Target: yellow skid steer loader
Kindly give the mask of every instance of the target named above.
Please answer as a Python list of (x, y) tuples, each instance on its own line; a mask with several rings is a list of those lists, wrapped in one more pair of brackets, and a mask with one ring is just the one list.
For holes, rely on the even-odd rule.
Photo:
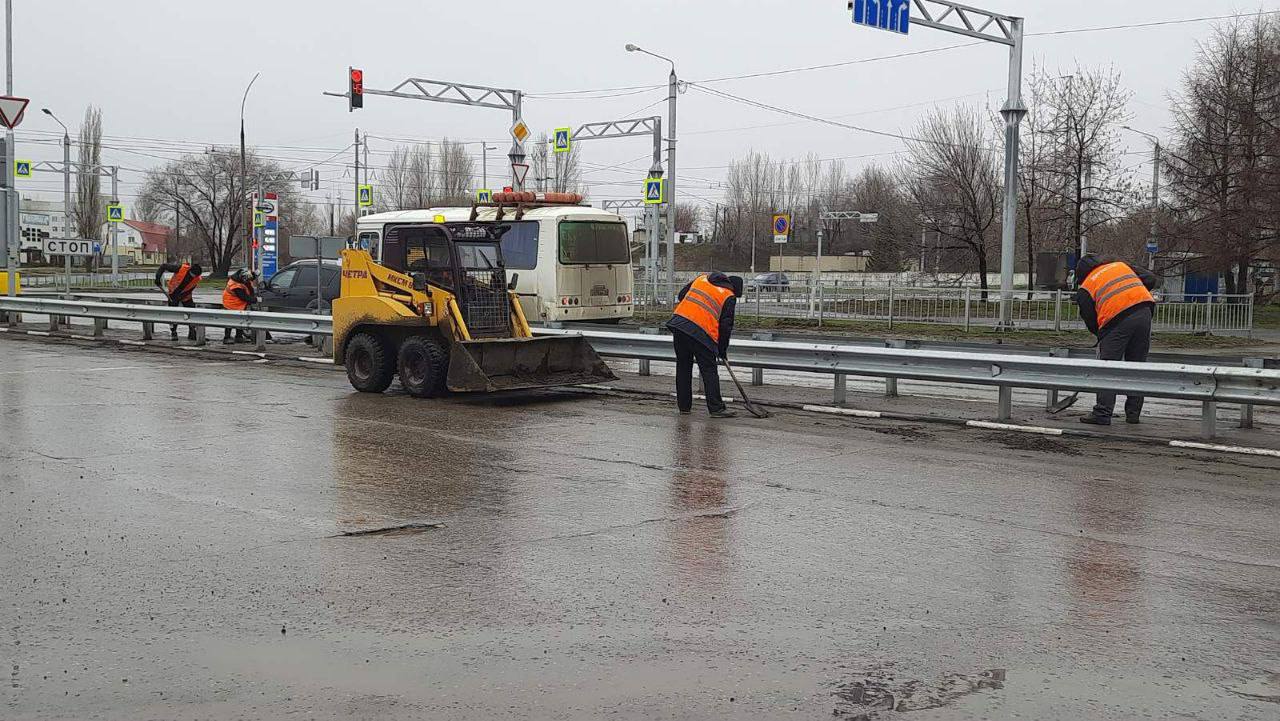
[(333, 357), (336, 364), (345, 366), (350, 383), (358, 391), (376, 393), (386, 390), (397, 374), (405, 391), (416, 397), (434, 397), (447, 392), (488, 392), (594, 383), (617, 379), (583, 337), (534, 338), (503, 266), (500, 238), (511, 226), (502, 222), (445, 222), (438, 216), (437, 222), (389, 226), (384, 236), (380, 264), (365, 250), (342, 250), (341, 296), (333, 302)]

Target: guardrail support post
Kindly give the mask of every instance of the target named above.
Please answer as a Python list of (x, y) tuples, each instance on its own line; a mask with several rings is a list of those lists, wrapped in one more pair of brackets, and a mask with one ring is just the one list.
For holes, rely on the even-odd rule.
[(142, 322), (143, 334), (142, 339), (145, 341), (153, 340), (154, 334), (154, 322)]
[(835, 374), (834, 379), (834, 404), (838, 407), (842, 407), (846, 404), (847, 397), (846, 374)]
[[(651, 361), (648, 359), (640, 359), (638, 362), (638, 374), (641, 376), (651, 376)], [(660, 330), (657, 328), (641, 328), (639, 333), (647, 335), (656, 335), (660, 334)]]
[[(1254, 427), (1254, 406), (1251, 404), (1244, 404), (1241, 406), (1240, 423), (1241, 428), (1249, 429)], [(1263, 359), (1247, 358), (1244, 361), (1244, 366), (1251, 368), (1263, 368), (1264, 364)]]
[(1212, 439), (1216, 437), (1217, 405), (1217, 401), (1204, 401), (1202, 408), (1201, 434), (1204, 439)]
[(107, 321), (103, 318), (93, 318), (93, 337), (98, 338), (102, 337), (107, 326)]
[[(898, 378), (894, 377), (886, 377), (885, 382), (885, 396), (888, 398), (897, 398), (899, 394), (898, 391)], [(890, 348), (901, 349), (907, 349), (907, 343), (903, 340), (889, 340), (886, 345)]]
[(266, 350), (266, 345), (267, 331), (260, 329), (253, 330), (254, 338), (255, 350), (260, 352)]
[(998, 404), (998, 413), (997, 420), (1001, 422), (1011, 420), (1012, 410), (1012, 387), (1003, 385), (999, 387)]
[[(752, 368), (750, 385), (755, 386), (764, 386), (764, 371), (762, 367)], [(774, 340), (775, 335), (771, 332), (757, 332), (752, 334), (752, 339), (758, 341), (763, 341), (770, 342)]]
[(196, 346), (205, 346), (207, 341), (206, 334), (206, 327), (202, 325), (193, 326), (196, 336), (195, 343)]
[(52, 314), (47, 317), (49, 318), (48, 329), (51, 333), (59, 330), (60, 322), (62, 317), (55, 314)]
[[(1046, 411), (1052, 411), (1059, 402), (1059, 389), (1051, 389), (1046, 391)], [(1066, 358), (1070, 358), (1070, 349), (1064, 348), (1051, 348), (1048, 353), (1049, 357)]]

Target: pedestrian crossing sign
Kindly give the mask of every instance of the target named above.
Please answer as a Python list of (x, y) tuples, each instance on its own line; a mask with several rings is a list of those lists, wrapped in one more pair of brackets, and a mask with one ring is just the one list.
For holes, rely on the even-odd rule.
[(662, 204), (665, 200), (665, 179), (651, 178), (645, 181), (644, 190), (644, 200), (645, 204)]
[(261, 228), (265, 226), (265, 216), (264, 212), (255, 210), (253, 217), (253, 224), (255, 228)]
[(571, 128), (565, 127), (554, 129), (554, 153), (565, 153), (570, 152), (571, 144)]
[(123, 207), (121, 204), (113, 203), (106, 206), (107, 218), (107, 222), (121, 222), (124, 220)]
[(373, 202), (372, 193), (373, 193), (373, 189), (372, 185), (360, 185), (358, 188), (358, 205), (361, 207), (367, 207), (372, 206)]
[(31, 177), (32, 171), (32, 161), (28, 160), (14, 160), (14, 173), (16, 177)]
[(476, 191), (476, 203), (487, 203), (492, 202), (492, 189), (480, 189)]

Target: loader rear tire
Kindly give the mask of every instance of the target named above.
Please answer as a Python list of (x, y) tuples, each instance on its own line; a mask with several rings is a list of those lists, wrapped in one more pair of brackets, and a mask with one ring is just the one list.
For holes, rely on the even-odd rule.
[(447, 392), (445, 381), (448, 370), (446, 353), (434, 339), (424, 336), (409, 336), (402, 344), (399, 350), (397, 366), (401, 385), (411, 396), (423, 398), (442, 396)]
[(358, 391), (369, 393), (381, 393), (391, 385), (396, 369), (393, 354), (383, 339), (377, 335), (366, 332), (359, 332), (351, 337), (345, 349), (344, 362), (350, 384)]

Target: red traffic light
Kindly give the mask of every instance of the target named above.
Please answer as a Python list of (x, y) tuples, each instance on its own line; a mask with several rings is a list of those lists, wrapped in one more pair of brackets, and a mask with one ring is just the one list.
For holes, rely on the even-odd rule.
[(349, 110), (352, 110), (363, 107), (363, 73), (361, 69), (351, 68), (349, 72)]

